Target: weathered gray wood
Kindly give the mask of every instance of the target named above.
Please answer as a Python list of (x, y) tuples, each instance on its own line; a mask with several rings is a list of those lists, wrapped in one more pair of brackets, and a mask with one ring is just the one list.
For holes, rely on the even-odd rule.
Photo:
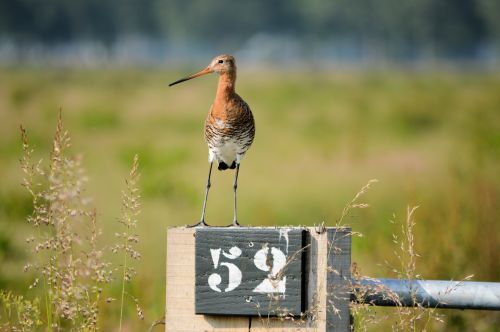
[(326, 288), (328, 301), (327, 302), (327, 331), (344, 332), (349, 331), (350, 327), (350, 312), (349, 308), (351, 292), (350, 287), (351, 269), (351, 229), (342, 228), (336, 229), (327, 229), (328, 235), (328, 248), (327, 257), (328, 261), (327, 280), (327, 286)]
[[(307, 227), (306, 243), (310, 245), (305, 251), (305, 265), (304, 284), (307, 289), (307, 298), (304, 316), (284, 319), (274, 316), (237, 316), (195, 315), (195, 235), (196, 229), (192, 228), (177, 227), (168, 229), (167, 248), (166, 331), (212, 331), (281, 332), (285, 331), (306, 332), (331, 331), (349, 332), (349, 315), (343, 312), (346, 307), (335, 301), (337, 295), (332, 292), (342, 287), (333, 287), (332, 270), (342, 271), (341, 283), (345, 282), (349, 268), (345, 259), (342, 268), (334, 268), (342, 260), (338, 257), (341, 252), (347, 253), (347, 247), (340, 251), (336, 247), (341, 248), (351, 241), (346, 239), (350, 233), (350, 229), (337, 230), (337, 234), (334, 238), (335, 229), (327, 228), (325, 232), (317, 233), (313, 227)], [(333, 310), (331, 303), (335, 303), (336, 308), (342, 308), (340, 323), (335, 321), (331, 322)], [(341, 243), (331, 246), (334, 242), (343, 239), (348, 242)], [(276, 230), (274, 227), (265, 229)], [(298, 230), (303, 228), (292, 228)]]
[(172, 332), (226, 331), (243, 332), (248, 332), (249, 318), (245, 317), (206, 316), (202, 315), (195, 315), (195, 266), (194, 262), (195, 254), (195, 228), (176, 227), (168, 230), (167, 240), (166, 299), (166, 317), (165, 332)]
[(305, 230), (297, 228), (293, 229), (279, 228), (275, 229), (265, 228), (201, 228), (196, 230), (195, 259), (195, 302), (196, 314), (265, 316), (270, 315), (290, 314), (299, 315), (304, 309), (303, 285), (302, 280), (304, 234)]

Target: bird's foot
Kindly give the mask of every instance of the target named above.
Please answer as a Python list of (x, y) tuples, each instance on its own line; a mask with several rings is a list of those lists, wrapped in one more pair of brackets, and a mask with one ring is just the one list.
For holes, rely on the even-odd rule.
[(241, 227), (241, 226), (236, 219), (234, 219), (232, 224), (231, 224), (226, 227)]
[(186, 226), (187, 228), (202, 227), (210, 227), (210, 225), (209, 225), (203, 220), (201, 220), (201, 221), (197, 223), (192, 225), (188, 225)]
[(326, 230), (325, 222), (323, 221), (322, 223), (317, 226), (315, 226), (315, 230), (317, 234), (321, 234), (325, 232)]

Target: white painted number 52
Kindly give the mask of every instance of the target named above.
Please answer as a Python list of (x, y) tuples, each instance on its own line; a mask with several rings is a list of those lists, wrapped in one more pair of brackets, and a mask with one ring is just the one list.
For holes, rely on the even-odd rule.
[[(286, 256), (280, 249), (273, 247), (269, 248), (265, 246), (254, 255), (254, 263), (257, 268), (263, 271), (269, 272), (266, 278), (258, 285), (253, 290), (253, 292), (260, 293), (285, 293), (286, 289), (286, 276), (279, 275), (281, 271), (286, 265)], [(227, 253), (220, 248), (216, 249), (210, 249), (214, 269), (223, 266), (227, 267), (229, 274), (228, 286), (224, 290), (224, 292), (229, 292), (235, 289), (241, 284), (242, 276), (242, 272), (235, 264), (226, 262), (219, 263), (221, 253), (226, 259), (234, 260), (241, 256), (242, 250), (234, 245)], [(208, 278), (208, 284), (211, 289), (217, 292), (223, 292), (219, 287), (222, 281), (220, 274), (216, 273), (212, 273)], [(267, 260), (270, 251), (272, 258), (272, 266), (268, 265)]]

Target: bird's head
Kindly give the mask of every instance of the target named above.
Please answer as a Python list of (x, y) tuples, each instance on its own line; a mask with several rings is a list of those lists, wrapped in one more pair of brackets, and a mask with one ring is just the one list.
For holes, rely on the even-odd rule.
[(212, 69), (212, 71), (217, 73), (219, 74), (228, 73), (232, 73), (236, 71), (236, 66), (234, 57), (230, 55), (224, 54), (216, 57), (212, 60), (208, 67)]
[(212, 73), (225, 74), (234, 74), (236, 71), (236, 66), (234, 57), (230, 55), (225, 54), (217, 56), (213, 59), (207, 67), (200, 71), (196, 73), (186, 77), (178, 80), (168, 85), (171, 86), (203, 75)]

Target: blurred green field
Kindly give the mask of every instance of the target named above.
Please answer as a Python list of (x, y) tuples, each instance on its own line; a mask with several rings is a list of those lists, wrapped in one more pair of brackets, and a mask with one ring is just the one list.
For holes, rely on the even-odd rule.
[[(236, 89), (252, 108), (256, 122), (256, 140), (242, 163), (239, 185), (239, 222), (245, 225), (311, 225), (325, 222), (331, 226), (338, 220), (344, 206), (370, 178), (380, 180), (364, 197), (370, 208), (353, 212), (345, 221), (365, 236), (354, 239), (353, 258), (367, 276), (393, 277), (384, 262), (394, 262), (392, 234), (399, 231), (389, 220), (403, 221), (407, 206), (419, 205), (416, 215), (416, 249), (421, 255), (417, 268), (424, 279), (459, 279), (474, 273), (474, 280), (500, 281), (500, 83), (499, 73), (406, 70), (366, 71), (311, 69), (291, 72), (276, 70), (240, 70)], [(163, 69), (62, 69), (2, 68), (0, 76), (0, 287), (22, 291), (30, 283), (23, 278), (22, 266), (27, 259), (23, 243), (30, 230), (24, 219), (31, 209), (30, 198), (20, 185), (22, 175), (19, 165), (21, 150), (19, 125), (23, 123), (39, 157), (48, 158), (59, 108), (63, 110), (63, 119), (72, 136), (74, 153), (83, 153), (85, 167), (90, 180), (87, 194), (93, 198), (105, 239), (112, 243), (120, 210), (120, 192), (134, 154), (139, 154), (141, 167), (142, 216), (138, 231), (141, 238), (139, 245), (143, 257), (138, 266), (139, 274), (131, 289), (145, 307), (146, 322), (138, 322), (133, 304), (127, 309), (130, 331), (143, 330), (164, 312), (166, 227), (197, 222), (199, 218), (208, 168), (206, 147), (203, 137), (203, 122), (215, 92), (216, 76), (207, 77), (169, 88), (168, 83), (199, 68)], [(207, 223), (225, 226), (232, 221), (232, 172), (215, 172), (207, 211)], [(435, 329), (463, 331), (493, 331), (500, 323), (499, 313), (446, 311), (446, 325)], [(111, 310), (103, 323), (103, 331), (116, 327), (117, 310)]]

